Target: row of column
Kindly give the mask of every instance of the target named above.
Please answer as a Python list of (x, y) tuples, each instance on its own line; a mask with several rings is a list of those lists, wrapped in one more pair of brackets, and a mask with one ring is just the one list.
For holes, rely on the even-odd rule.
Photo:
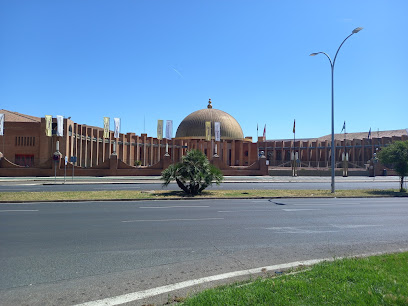
[(116, 154), (118, 159), (131, 166), (150, 166), (159, 162), (167, 151), (170, 155), (173, 162), (179, 162), (188, 149), (198, 149), (205, 153), (210, 161), (216, 153), (227, 165), (236, 166), (243, 166), (252, 164), (257, 158), (256, 153), (256, 149), (251, 141), (231, 140), (232, 141), (223, 140), (219, 142), (200, 140), (165, 139), (161, 140), (153, 137), (148, 137), (147, 134), (135, 135), (135, 133), (120, 134), (118, 139), (114, 139), (114, 134), (111, 130), (107, 139), (103, 138), (103, 129), (68, 122), (69, 126), (66, 133), (66, 140), (61, 147), (61, 152), (69, 157), (76, 156), (77, 160), (76, 165), (81, 167), (88, 168), (100, 165), (109, 159), (111, 154)]
[[(258, 149), (264, 151), (269, 161), (271, 166), (290, 166), (291, 152), (298, 152), (299, 159), (303, 166), (316, 167), (326, 167), (330, 166), (331, 156), (331, 142), (327, 140), (323, 142), (311, 141), (283, 141), (261, 142)], [(336, 140), (335, 143), (336, 154), (335, 159), (336, 163), (342, 162), (342, 157), (343, 153), (348, 153), (350, 163), (357, 167), (363, 167), (372, 158), (374, 153), (381, 148), (397, 140), (401, 140), (406, 137), (384, 137), (382, 138), (345, 140), (345, 141)]]

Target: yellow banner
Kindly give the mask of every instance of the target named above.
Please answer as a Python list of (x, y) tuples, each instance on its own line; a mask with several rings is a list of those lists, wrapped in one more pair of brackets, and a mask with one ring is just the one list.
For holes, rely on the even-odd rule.
[(212, 140), (211, 139), (211, 123), (210, 121), (206, 121), (205, 123), (206, 139), (208, 141)]
[(50, 115), (45, 115), (45, 132), (46, 136), (52, 136), (52, 116)]
[(103, 119), (104, 123), (104, 127), (103, 138), (110, 138), (110, 118), (108, 117), (104, 117)]
[(157, 139), (162, 140), (163, 138), (163, 120), (158, 120), (157, 127)]

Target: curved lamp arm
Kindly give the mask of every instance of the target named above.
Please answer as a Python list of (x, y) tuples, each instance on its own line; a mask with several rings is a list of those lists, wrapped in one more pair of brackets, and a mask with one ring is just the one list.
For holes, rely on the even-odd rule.
[(321, 52), (311, 53), (310, 56), (315, 56), (319, 54), (323, 54), (326, 55), (330, 62), (332, 69), (334, 69), (334, 67), (336, 60), (338, 54), (340, 49), (347, 39), (352, 36), (352, 35), (357, 33), (363, 29), (362, 27), (357, 27), (359, 28), (355, 28), (350, 35), (346, 37), (340, 45), (336, 52), (333, 62), (327, 53), (323, 52)]
[[(333, 68), (334, 64), (331, 59), (329, 55), (327, 53), (323, 52), (316, 52), (318, 53), (313, 53), (309, 55), (311, 56), (315, 56), (319, 54), (322, 54), (327, 55), (325, 56), (329, 59), (331, 67)], [(337, 53), (336, 54), (337, 56)]]

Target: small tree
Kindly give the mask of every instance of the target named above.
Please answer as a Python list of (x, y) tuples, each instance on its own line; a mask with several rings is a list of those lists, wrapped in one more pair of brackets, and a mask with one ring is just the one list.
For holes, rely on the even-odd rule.
[(381, 162), (385, 165), (390, 165), (397, 173), (400, 177), (400, 192), (404, 191), (403, 185), (404, 181), (404, 177), (408, 175), (408, 141), (396, 141), (389, 146), (382, 149), (379, 153), (379, 158)]
[(175, 180), (177, 184), (186, 194), (194, 196), (201, 193), (206, 188), (212, 184), (214, 180), (217, 185), (218, 185), (222, 182), (223, 178), (222, 172), (218, 168), (211, 164), (209, 162), (207, 158), (201, 151), (195, 150), (189, 150), (186, 155), (182, 157), (182, 162), (170, 165), (168, 168), (163, 171), (161, 179), (164, 181), (163, 186), (167, 186), (172, 180)]

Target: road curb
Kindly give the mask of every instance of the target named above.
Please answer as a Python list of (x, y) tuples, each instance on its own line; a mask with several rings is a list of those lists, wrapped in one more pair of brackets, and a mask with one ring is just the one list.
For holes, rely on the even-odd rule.
[[(347, 258), (362, 258), (370, 256), (374, 256), (388, 254), (392, 254), (389, 252), (374, 252), (374, 253), (332, 258), (328, 258), (314, 259), (294, 262), (261, 267), (225, 273), (181, 282), (131, 293), (106, 298), (87, 302), (75, 305), (76, 306), (97, 306), (118, 305), (142, 300), (169, 293), (170, 292), (208, 283), (231, 279), (244, 276), (255, 276), (279, 270), (284, 270), (291, 269), (303, 266), (311, 266), (323, 262), (330, 262)], [(406, 252), (408, 249), (400, 249), (394, 253)]]
[(12, 204), (15, 203), (52, 203), (73, 202), (71, 203), (80, 202), (112, 202), (123, 201), (127, 202), (136, 201), (156, 201), (187, 200), (230, 200), (232, 199), (237, 200), (272, 199), (309, 199), (313, 198), (318, 199), (345, 199), (352, 198), (356, 199), (363, 198), (404, 198), (408, 197), (408, 192), (407, 195), (391, 196), (345, 196), (323, 197), (319, 196), (313, 197), (294, 197), (296, 196), (288, 197), (279, 196), (275, 197), (210, 197), (201, 198), (203, 197), (194, 197), (164, 198), (157, 198), (153, 199), (149, 198), (143, 199), (101, 199), (89, 200), (85, 199), (79, 200), (52, 200), (30, 201), (0, 201), (1, 204), (8, 203)]

